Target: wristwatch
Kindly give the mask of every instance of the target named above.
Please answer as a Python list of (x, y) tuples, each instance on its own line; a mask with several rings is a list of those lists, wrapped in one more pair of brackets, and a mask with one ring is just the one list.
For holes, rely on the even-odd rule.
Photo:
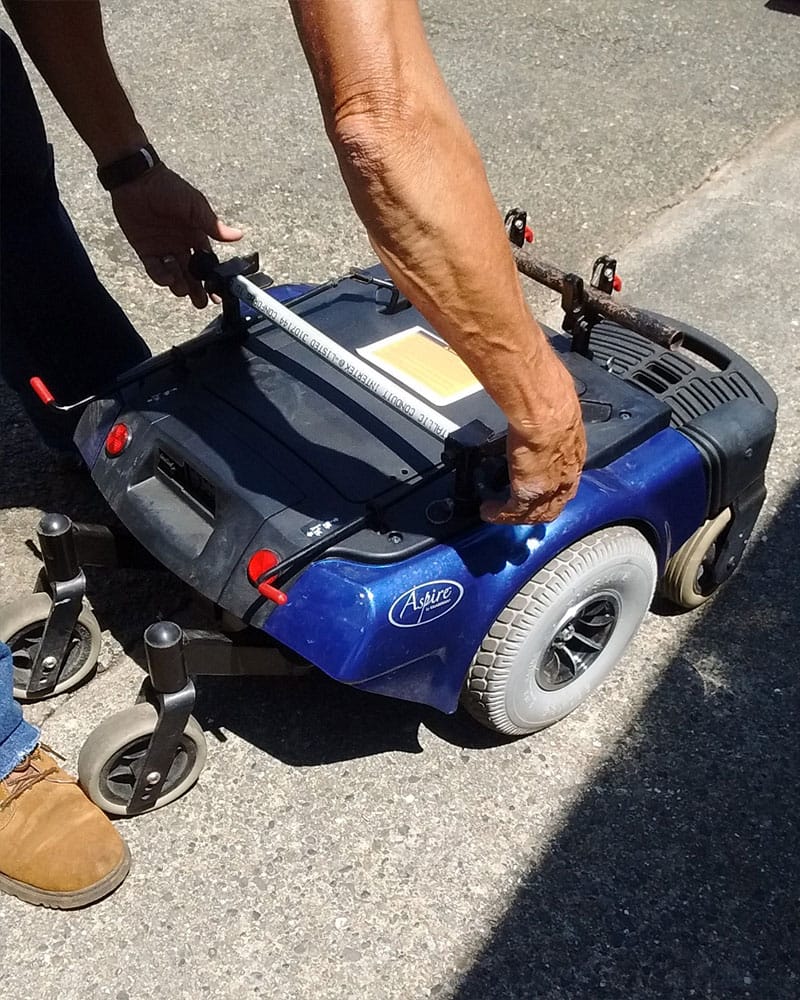
[(109, 191), (139, 178), (161, 162), (160, 158), (152, 145), (146, 144), (133, 153), (106, 165), (97, 167), (97, 176), (102, 186)]

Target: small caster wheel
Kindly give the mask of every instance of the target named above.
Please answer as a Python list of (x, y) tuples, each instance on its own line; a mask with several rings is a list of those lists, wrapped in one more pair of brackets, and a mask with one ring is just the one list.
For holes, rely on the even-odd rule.
[[(142, 702), (111, 716), (91, 733), (81, 750), (78, 763), (79, 782), (90, 799), (109, 815), (129, 816), (129, 805), (158, 717), (158, 710), (149, 702)], [(160, 794), (150, 808), (159, 808), (173, 802), (187, 792), (196, 782), (205, 764), (207, 749), (204, 733), (195, 719), (190, 715)]]
[(27, 687), (52, 604), (50, 596), (45, 593), (34, 593), (0, 608), (0, 640), (11, 648), (13, 661), (13, 695), (20, 701), (43, 700), (77, 687), (95, 669), (101, 646), (101, 629), (92, 611), (84, 605), (72, 633), (66, 656), (66, 661), (58, 682), (53, 689), (37, 694), (28, 694)]
[(715, 518), (705, 522), (669, 560), (665, 573), (659, 585), (659, 593), (678, 608), (693, 609), (703, 604), (717, 588), (713, 582), (711, 572), (718, 555), (718, 542), (731, 521), (732, 515), (730, 508), (726, 508)]

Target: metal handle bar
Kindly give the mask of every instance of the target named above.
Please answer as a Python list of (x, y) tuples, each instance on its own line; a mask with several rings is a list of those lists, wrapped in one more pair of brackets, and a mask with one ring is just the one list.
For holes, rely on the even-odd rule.
[(255, 309), (351, 379), (391, 406), (435, 437), (443, 441), (452, 433), (459, 429), (459, 425), (449, 420), (348, 351), (306, 320), (266, 293), (242, 275), (231, 278), (229, 287), (235, 296)]
[[(602, 315), (624, 327), (633, 331), (665, 348), (672, 349), (681, 345), (684, 338), (682, 331), (657, 318), (652, 314), (622, 303), (608, 295), (590, 287), (584, 287), (584, 296), (591, 308)], [(563, 295), (567, 278), (566, 272), (546, 262), (539, 260), (527, 251), (514, 246), (513, 251), (517, 269), (523, 274)]]

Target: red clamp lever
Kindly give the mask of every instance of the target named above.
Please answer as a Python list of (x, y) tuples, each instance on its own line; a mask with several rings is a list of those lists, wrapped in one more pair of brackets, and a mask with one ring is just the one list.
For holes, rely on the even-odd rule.
[(530, 226), (526, 225), (524, 232), (524, 238), (527, 243), (534, 243), (534, 232)]
[(288, 595), (284, 592), (272, 586), (267, 582), (262, 582), (257, 588), (259, 594), (268, 599), (281, 606), (285, 605), (288, 601)]
[(613, 279), (613, 291), (619, 292), (622, 290), (623, 284), (621, 277), (616, 273)]
[(285, 605), (288, 601), (288, 595), (271, 584), (277, 577), (269, 577), (262, 581), (262, 577), (280, 561), (277, 555), (269, 550), (263, 549), (256, 551), (251, 557), (248, 563), (247, 570), (248, 579), (263, 597), (281, 606)]

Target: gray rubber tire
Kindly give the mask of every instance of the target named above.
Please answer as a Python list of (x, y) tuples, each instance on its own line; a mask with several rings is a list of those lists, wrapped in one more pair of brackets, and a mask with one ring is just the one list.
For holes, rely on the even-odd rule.
[[(522, 735), (539, 731), (563, 719), (596, 690), (613, 668), (637, 630), (650, 605), (657, 580), (657, 562), (651, 546), (641, 533), (629, 526), (614, 526), (583, 538), (563, 551), (542, 569), (511, 600), (492, 625), (471, 662), (462, 695), (462, 705), (485, 727), (509, 735)], [(599, 606), (610, 612), (597, 649), (587, 648), (585, 663), (572, 679), (555, 686), (545, 684), (548, 666), (555, 662), (553, 649), (583, 612), (587, 617)]]
[[(144, 750), (155, 728), (158, 716), (157, 709), (148, 702), (142, 702), (115, 714), (107, 719), (90, 734), (80, 752), (78, 763), (79, 782), (90, 799), (109, 815), (129, 816), (128, 807), (133, 789), (133, 775), (129, 783), (114, 780), (113, 773), (119, 768), (124, 771), (128, 769), (124, 762), (129, 754), (137, 755)], [(207, 745), (203, 730), (191, 715), (184, 729), (183, 738), (161, 794), (151, 808), (160, 808), (171, 803), (189, 791), (197, 781), (206, 761)]]
[(43, 700), (68, 691), (78, 686), (95, 668), (101, 648), (101, 630), (96, 618), (85, 604), (78, 618), (62, 679), (51, 690), (38, 695), (28, 695), (26, 689), (30, 671), (29, 659), (20, 655), (26, 648), (34, 648), (36, 634), (42, 632), (50, 612), (52, 601), (47, 593), (34, 593), (0, 608), (0, 640), (10, 646), (14, 660), (13, 694), (17, 700), (29, 702)]
[(726, 508), (715, 518), (704, 523), (670, 559), (659, 587), (659, 594), (678, 607), (685, 609), (693, 609), (702, 605), (715, 591), (716, 587), (704, 585), (703, 569), (705, 560), (712, 548), (731, 522), (732, 514), (731, 508)]

